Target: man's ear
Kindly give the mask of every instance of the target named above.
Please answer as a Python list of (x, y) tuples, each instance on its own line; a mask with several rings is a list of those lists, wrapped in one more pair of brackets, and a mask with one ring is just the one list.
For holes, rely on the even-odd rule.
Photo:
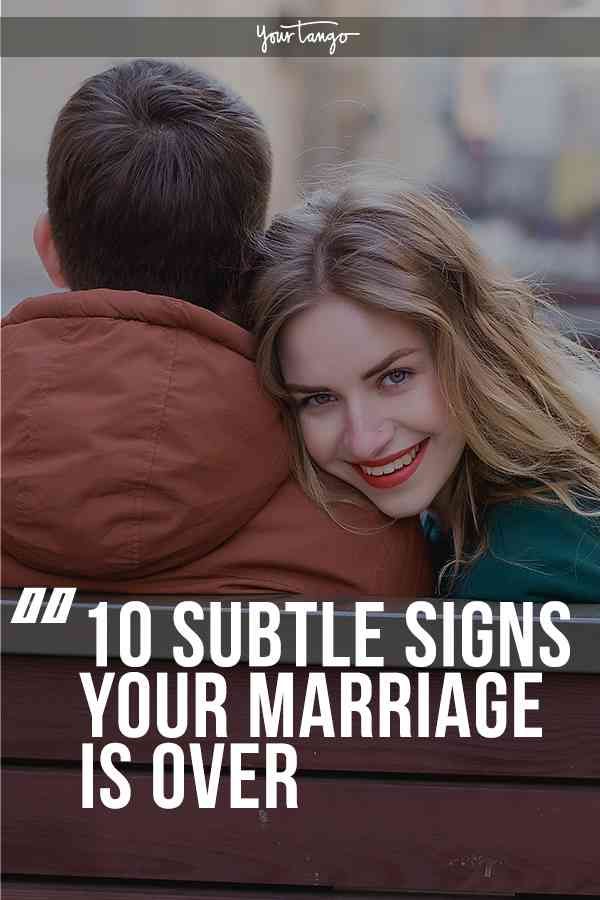
[(62, 270), (61, 263), (53, 239), (52, 232), (47, 211), (40, 215), (35, 224), (33, 232), (34, 245), (42, 263), (51, 281), (56, 287), (63, 288), (67, 286)]

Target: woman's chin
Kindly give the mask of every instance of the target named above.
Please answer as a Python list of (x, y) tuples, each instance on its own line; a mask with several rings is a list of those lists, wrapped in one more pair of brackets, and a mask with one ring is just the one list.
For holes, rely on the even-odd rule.
[(391, 498), (380, 499), (376, 501), (371, 495), (369, 498), (379, 510), (389, 517), (400, 519), (417, 516), (427, 507), (423, 503), (402, 501), (400, 502)]

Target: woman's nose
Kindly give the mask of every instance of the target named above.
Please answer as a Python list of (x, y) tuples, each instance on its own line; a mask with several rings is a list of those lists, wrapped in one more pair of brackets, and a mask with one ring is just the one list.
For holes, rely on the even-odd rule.
[(345, 452), (348, 453), (352, 462), (364, 462), (378, 459), (385, 456), (389, 449), (394, 433), (394, 424), (388, 419), (367, 419), (363, 416), (351, 416), (347, 421), (343, 439)]

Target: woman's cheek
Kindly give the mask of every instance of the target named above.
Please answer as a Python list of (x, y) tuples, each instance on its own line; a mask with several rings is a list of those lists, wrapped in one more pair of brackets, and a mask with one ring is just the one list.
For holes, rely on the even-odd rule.
[(301, 423), (305, 444), (308, 452), (315, 461), (320, 464), (326, 464), (331, 457), (331, 452), (332, 440), (329, 431), (331, 430), (325, 427), (325, 423), (318, 423), (313, 421)]

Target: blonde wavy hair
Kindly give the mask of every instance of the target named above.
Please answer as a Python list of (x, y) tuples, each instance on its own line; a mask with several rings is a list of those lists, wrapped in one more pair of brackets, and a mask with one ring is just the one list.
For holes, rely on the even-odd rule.
[(293, 406), (289, 401), (278, 358), (278, 336), (292, 318), (330, 292), (370, 307), (382, 308), (401, 314), (420, 326), (429, 339), (442, 393), (466, 440), (465, 452), (446, 489), (456, 557), (449, 563), (453, 575), (488, 548), (484, 512), (498, 502), (519, 498), (563, 505), (579, 515), (600, 515), (600, 361), (577, 340), (563, 335), (550, 321), (553, 305), (541, 297), (524, 281), (498, 273), (483, 257), (458, 216), (446, 202), (429, 194), (403, 189), (383, 190), (355, 183), (333, 192), (324, 189), (307, 196), (302, 204), (275, 219), (261, 244), (248, 320), (258, 338), (257, 363), (261, 381), (269, 393), (280, 401), (292, 440), (295, 473), (309, 496), (331, 513), (326, 475), (315, 466), (305, 448)]

